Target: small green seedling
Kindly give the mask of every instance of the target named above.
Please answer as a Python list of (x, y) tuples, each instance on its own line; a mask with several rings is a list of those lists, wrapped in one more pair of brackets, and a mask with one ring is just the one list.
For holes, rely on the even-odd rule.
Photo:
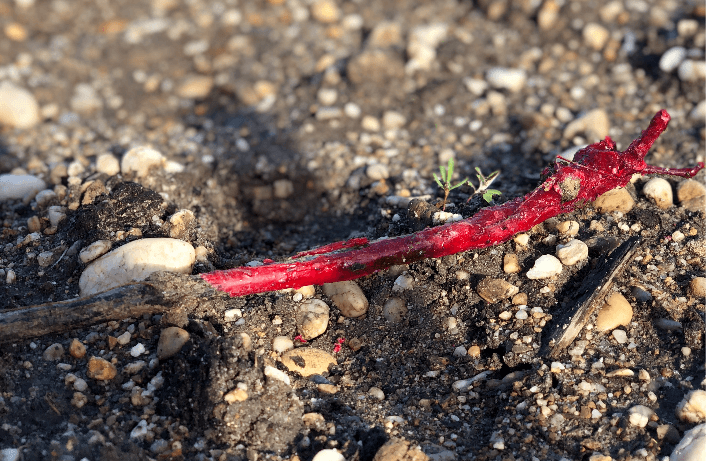
[(486, 177), (482, 173), (479, 167), (476, 167), (477, 177), (479, 181), (479, 185), (477, 189), (470, 181), (468, 181), (469, 185), (474, 188), (474, 192), (468, 200), (478, 193), (482, 193), (482, 197), (487, 203), (491, 203), (494, 195), (501, 195), (501, 191), (494, 189), (489, 189), (490, 186), (495, 179), (499, 176), (500, 172), (499, 170), (493, 172)]
[(458, 183), (452, 186), (451, 181), (453, 175), (454, 163), (453, 159), (449, 159), (447, 168), (440, 166), (440, 176), (437, 176), (436, 173), (432, 173), (434, 178), (439, 187), (443, 189), (444, 193), (443, 205), (442, 210), (445, 211), (446, 204), (450, 191), (464, 185), (467, 181), (470, 185), (470, 181), (467, 177)]

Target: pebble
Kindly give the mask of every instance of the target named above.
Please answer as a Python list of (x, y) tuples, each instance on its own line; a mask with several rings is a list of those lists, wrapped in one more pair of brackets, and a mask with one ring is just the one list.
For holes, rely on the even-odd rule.
[(669, 331), (677, 331), (682, 329), (682, 325), (681, 322), (670, 319), (664, 318), (658, 318), (654, 320), (654, 325), (659, 329)]
[(399, 323), (403, 322), (406, 318), (408, 311), (405, 301), (400, 298), (396, 297), (390, 297), (385, 303), (383, 307), (383, 315), (388, 322), (395, 323)]
[(109, 240), (97, 240), (91, 244), (81, 250), (79, 254), (79, 258), (83, 264), (87, 264), (92, 261), (96, 259), (109, 251), (112, 246), (112, 242)]
[(655, 413), (651, 408), (641, 405), (635, 405), (628, 410), (629, 416), (628, 418), (631, 425), (636, 426), (641, 428), (645, 428), (650, 419)]
[(195, 261), (195, 252), (192, 245), (184, 241), (167, 238), (145, 238), (128, 243), (104, 255), (91, 263), (82, 273), (79, 282), (81, 296), (86, 296), (98, 293), (134, 281), (144, 280), (151, 274), (158, 271), (167, 271), (179, 273), (191, 273), (192, 267)]
[(559, 16), (560, 7), (554, 0), (548, 0), (543, 2), (542, 6), (539, 10), (537, 16), (537, 21), (538, 25), (541, 30), (550, 30), (555, 24)]
[(102, 358), (93, 356), (89, 360), (87, 366), (87, 376), (92, 379), (106, 381), (112, 380), (117, 374), (117, 369), (113, 364)]
[(432, 221), (434, 225), (438, 225), (447, 223), (456, 222), (460, 221), (464, 219), (462, 215), (457, 213), (453, 213), (442, 211), (437, 211), (432, 216)]
[(399, 22), (387, 21), (383, 21), (377, 23), (372, 30), (368, 39), (368, 46), (375, 48), (384, 48), (396, 45), (403, 45), (403, 39), (402, 28)]
[(478, 283), (476, 290), (479, 295), (487, 302), (491, 304), (510, 298), (519, 292), (519, 288), (508, 282), (502, 279), (497, 279), (486, 277)]
[(628, 340), (627, 334), (624, 330), (615, 328), (611, 333), (614, 338), (618, 344), (625, 344)]
[(369, 395), (374, 398), (378, 400), (384, 400), (385, 396), (384, 392), (380, 389), (376, 387), (371, 387), (368, 392)]
[(97, 172), (107, 174), (105, 175), (112, 176), (118, 174), (120, 171), (120, 163), (114, 155), (110, 154), (101, 154), (96, 158), (96, 162), (95, 167)]
[(361, 121), (361, 128), (367, 131), (376, 132), (380, 130), (381, 128), (380, 122), (377, 118), (370, 115), (365, 115)]
[(607, 113), (602, 109), (594, 109), (569, 123), (565, 128), (563, 134), (564, 139), (572, 139), (579, 134), (585, 134), (591, 142), (603, 140), (609, 134), (610, 128), (610, 121)]
[(327, 23), (325, 24), (333, 23), (339, 20), (341, 16), (341, 12), (335, 2), (330, 0), (319, 0), (311, 5), (311, 13), (313, 18), (322, 23)]
[(522, 69), (512, 68), (495, 67), (488, 70), (486, 74), (486, 80), (492, 87), (500, 89), (506, 89), (512, 92), (517, 92), (523, 89), (526, 83), (527, 79), (526, 71)]
[(682, 421), (690, 423), (701, 423), (706, 422), (706, 390), (699, 389), (690, 391), (681, 401), (676, 408), (676, 416)]
[(64, 347), (59, 343), (54, 343), (45, 349), (43, 353), (43, 359), (47, 361), (57, 361), (61, 359), (64, 355)]
[(410, 75), (419, 70), (430, 70), (436, 59), (436, 47), (446, 39), (449, 27), (446, 23), (431, 23), (433, 24), (419, 25), (413, 28), (409, 35), (409, 40), (406, 48), (409, 59), (405, 67), (405, 72)]
[(35, 98), (31, 92), (8, 81), (4, 81), (0, 83), (0, 125), (23, 129), (29, 128), (35, 125), (41, 121), (40, 116), (39, 106)]
[(679, 66), (687, 56), (687, 49), (681, 46), (674, 46), (663, 53), (660, 59), (659, 63), (659, 67), (664, 73), (669, 73), (677, 69)]
[(93, 86), (87, 83), (78, 83), (74, 88), (74, 93), (70, 100), (70, 106), (72, 111), (84, 114), (90, 114), (100, 110), (103, 108), (103, 100)]
[(665, 178), (656, 177), (649, 180), (643, 187), (643, 193), (662, 210), (670, 208), (673, 204), (673, 195), (671, 185)]
[(591, 22), (585, 25), (582, 32), (584, 41), (587, 45), (595, 50), (601, 50), (609, 39), (610, 35), (610, 31), (600, 24)]
[(359, 118), (362, 114), (362, 110), (359, 105), (356, 104), (352, 102), (349, 102), (344, 105), (344, 109), (343, 110), (345, 115), (350, 118), (355, 119)]
[(38, 194), (34, 197), (38, 207), (43, 209), (50, 205), (58, 196), (53, 190), (49, 189), (45, 189), (37, 193)]
[(635, 201), (629, 192), (624, 188), (618, 188), (609, 191), (599, 196), (593, 203), (594, 208), (600, 213), (609, 213), (619, 211), (617, 212), (627, 213), (634, 207)]
[(694, 82), (706, 79), (706, 61), (697, 61), (689, 59), (686, 59), (679, 65), (677, 74), (680, 80), (687, 82)]
[(397, 130), (403, 127), (406, 123), (406, 117), (402, 114), (400, 112), (388, 110), (383, 115), (382, 119), (382, 123), (383, 127), (387, 130)]
[(295, 316), (298, 331), (305, 340), (309, 340), (317, 337), (325, 332), (329, 322), (329, 307), (326, 303), (319, 299), (309, 299), (302, 302), (297, 306)]
[(523, 233), (519, 234), (517, 234), (513, 239), (514, 242), (519, 245), (523, 247), (526, 246), (529, 242), (529, 238), (530, 240), (529, 234)]
[(690, 282), (688, 288), (688, 294), (693, 297), (702, 298), (706, 297), (706, 277), (694, 277)]
[(166, 164), (166, 158), (159, 152), (151, 147), (139, 146), (131, 149), (125, 153), (121, 161), (121, 170), (123, 174), (133, 173), (138, 177), (144, 177), (148, 175), (151, 168), (162, 167)]
[(372, 461), (426, 461), (428, 458), (426, 454), (416, 444), (399, 437), (394, 437), (389, 439), (386, 443), (379, 448)]
[(214, 79), (211, 77), (203, 75), (189, 76), (178, 86), (176, 93), (180, 98), (189, 99), (203, 99), (209, 95), (214, 85)]
[(289, 337), (285, 336), (278, 336), (273, 339), (272, 344), (272, 349), (276, 352), (281, 354), (285, 352), (294, 348), (293, 341)]
[(20, 461), (20, 449), (16, 448), (4, 448), (0, 450), (0, 461)]
[(144, 345), (145, 344), (139, 343), (132, 347), (130, 351), (130, 355), (133, 357), (137, 357), (145, 353), (146, 353), (146, 349)]
[(631, 305), (623, 295), (617, 292), (613, 292), (608, 298), (603, 306), (598, 313), (596, 320), (596, 329), (599, 331), (609, 331), (614, 329), (621, 325), (628, 326), (632, 320), (633, 314), (633, 310)]
[(79, 340), (74, 338), (71, 342), (69, 346), (69, 354), (73, 357), (79, 359), (85, 357), (86, 353), (86, 348)]
[(577, 239), (573, 239), (565, 244), (558, 244), (556, 248), (556, 255), (564, 266), (572, 266), (581, 261), (588, 259), (588, 246), (582, 241)]
[(376, 180), (380, 180), (389, 178), (389, 171), (387, 166), (383, 164), (378, 163), (374, 163), (367, 166), (365, 172), (369, 179)]
[(681, 206), (690, 211), (695, 212), (703, 210), (706, 206), (706, 186), (700, 181), (692, 179), (687, 179), (680, 182), (677, 188), (677, 198)]
[(521, 270), (518, 258), (516, 254), (505, 254), (503, 260), (503, 269), (505, 273), (516, 273)]
[(31, 175), (22, 175), (4, 174), (0, 176), (0, 201), (20, 199), (27, 202), (32, 199), (41, 191), (46, 189), (47, 185), (43, 180)]
[(157, 347), (157, 357), (161, 360), (169, 358), (175, 355), (179, 352), (189, 339), (189, 333), (184, 329), (177, 327), (170, 327), (163, 329), (160, 335)]
[(533, 280), (550, 278), (559, 274), (562, 272), (562, 265), (559, 259), (551, 255), (543, 255), (535, 261), (534, 265), (527, 273), (527, 277)]
[(345, 457), (335, 449), (323, 449), (316, 453), (312, 460), (313, 461), (345, 461)]
[(242, 402), (247, 400), (249, 396), (245, 389), (235, 388), (224, 395), (224, 401), (228, 403)]
[(703, 461), (703, 453), (706, 452), (706, 423), (697, 426), (686, 432), (681, 440), (674, 449), (669, 459), (671, 461)]
[(571, 220), (572, 221), (563, 221), (556, 225), (556, 229), (562, 237), (573, 237), (577, 235), (580, 229), (579, 222)]
[(289, 376), (285, 372), (267, 364), (264, 369), (264, 374), (269, 378), (280, 381), (288, 385), (292, 385)]
[(458, 346), (454, 349), (453, 354), (453, 356), (458, 357), (462, 357), (468, 355), (468, 353), (467, 349), (463, 346)]
[(233, 308), (235, 309), (229, 309), (224, 312), (224, 321), (228, 322), (232, 322), (242, 317), (242, 310), (237, 308)]
[(322, 374), (328, 371), (329, 366), (337, 364), (336, 360), (332, 355), (325, 351), (314, 348), (299, 348), (289, 351), (283, 354), (281, 358), (281, 362), (289, 371), (296, 372), (306, 377), (316, 374)]
[(354, 318), (362, 316), (367, 312), (369, 304), (367, 299), (358, 285), (353, 281), (345, 281), (341, 282), (329, 283), (323, 285), (323, 292), (334, 304), (341, 312), (344, 317)]

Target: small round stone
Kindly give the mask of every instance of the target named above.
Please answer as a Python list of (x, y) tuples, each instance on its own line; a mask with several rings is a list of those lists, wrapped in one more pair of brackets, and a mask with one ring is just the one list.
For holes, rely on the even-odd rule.
[(324, 449), (318, 452), (317, 452), (315, 456), (313, 457), (312, 461), (346, 461), (344, 456), (335, 449)]
[(681, 420), (690, 423), (701, 423), (706, 422), (706, 390), (697, 389), (689, 392), (678, 405), (676, 409), (676, 415)]
[(368, 301), (359, 286), (353, 281), (344, 281), (342, 282), (329, 283), (323, 285), (324, 294), (328, 297), (341, 312), (344, 317), (354, 318), (364, 315), (368, 309)]
[(368, 392), (370, 396), (378, 400), (384, 400), (385, 396), (384, 392), (380, 389), (376, 387), (371, 387)]
[(390, 297), (385, 303), (383, 307), (383, 315), (388, 322), (395, 323), (399, 323), (403, 322), (406, 318), (408, 310), (405, 301), (400, 298), (396, 297)]
[(102, 358), (96, 357), (94, 356), (89, 359), (88, 363), (87, 376), (92, 379), (105, 381), (112, 380), (117, 374), (117, 370), (113, 364)]
[(682, 62), (687, 56), (687, 49), (681, 46), (676, 46), (671, 48), (664, 52), (660, 59), (659, 64), (659, 68), (664, 72), (669, 73), (677, 69)]
[(505, 254), (503, 260), (503, 271), (506, 273), (516, 273), (521, 270), (518, 258), (516, 254)]
[(599, 331), (610, 331), (622, 325), (626, 326), (630, 324), (633, 314), (633, 310), (631, 305), (623, 295), (617, 292), (613, 292), (608, 298), (598, 314), (596, 321), (596, 329)]
[(583, 242), (577, 239), (573, 239), (565, 244), (561, 244), (557, 245), (556, 255), (560, 259), (561, 263), (567, 266), (572, 266), (584, 260), (588, 259), (588, 246)]
[(171, 357), (177, 354), (190, 338), (189, 333), (184, 329), (177, 327), (168, 327), (161, 332), (157, 348), (157, 355), (160, 360), (163, 360)]
[(597, 23), (587, 23), (583, 29), (583, 37), (584, 41), (587, 45), (595, 50), (601, 50), (609, 39), (610, 35), (610, 31), (603, 26)]
[(273, 339), (272, 344), (272, 349), (276, 352), (281, 354), (285, 352), (294, 348), (293, 341), (289, 337), (285, 336), (278, 336)]
[(669, 182), (663, 178), (652, 178), (643, 186), (643, 193), (661, 209), (669, 209), (673, 204), (673, 195), (671, 186)]
[(317, 299), (307, 299), (297, 306), (295, 316), (297, 325), (297, 329), (304, 339), (309, 340), (317, 337), (325, 332), (329, 321), (329, 306), (321, 300)]
[(59, 343), (55, 343), (46, 348), (43, 354), (44, 360), (49, 361), (57, 361), (64, 357), (64, 347)]
[(635, 203), (634, 199), (626, 189), (622, 188), (617, 188), (607, 192), (598, 197), (593, 203), (594, 208), (600, 213), (610, 213), (616, 211), (627, 213), (634, 207)]
[(689, 295), (698, 298), (702, 298), (706, 297), (706, 277), (694, 277), (689, 284), (688, 291)]
[(650, 419), (655, 413), (651, 408), (641, 405), (637, 405), (629, 408), (629, 421), (631, 425), (643, 428), (646, 426)]
[(486, 75), (486, 81), (495, 88), (506, 89), (512, 92), (520, 91), (525, 86), (527, 79), (526, 70), (521, 69), (496, 67), (489, 70)]
[(534, 266), (527, 272), (527, 277), (534, 280), (539, 279), (545, 279), (550, 278), (559, 274), (562, 272), (563, 267), (560, 260), (551, 255), (543, 255), (535, 261)]

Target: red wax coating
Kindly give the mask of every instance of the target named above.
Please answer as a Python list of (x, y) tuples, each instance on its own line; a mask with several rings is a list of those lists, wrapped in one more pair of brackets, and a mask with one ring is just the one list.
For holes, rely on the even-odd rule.
[(488, 247), (507, 241), (518, 233), (526, 231), (549, 218), (572, 211), (608, 191), (627, 185), (633, 174), (660, 174), (685, 177), (692, 177), (704, 167), (703, 161), (693, 168), (679, 169), (666, 169), (646, 164), (644, 158), (654, 142), (666, 128), (671, 117), (664, 109), (655, 115), (647, 129), (623, 152), (616, 151), (615, 144), (609, 137), (602, 141), (588, 146), (576, 153), (572, 162), (559, 160), (544, 170), (545, 180), (531, 193), (500, 205), (483, 209), (466, 220), (427, 229), (409, 235), (370, 242), (363, 238), (330, 244), (320, 248), (298, 254), (293, 260), (256, 267), (244, 267), (202, 274), (203, 279), (218, 289), (235, 296), (356, 279), (399, 264), (408, 264), (427, 258), (437, 258), (473, 249)]

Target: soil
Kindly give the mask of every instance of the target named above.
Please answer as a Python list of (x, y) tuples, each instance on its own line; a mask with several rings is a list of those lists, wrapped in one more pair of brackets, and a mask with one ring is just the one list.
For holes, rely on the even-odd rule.
[[(0, 40), (0, 80), (12, 80), (30, 90), (41, 107), (41, 120), (29, 129), (3, 127), (0, 138), (0, 173), (28, 173), (44, 179), (59, 195), (51, 204), (65, 207), (66, 218), (52, 229), (47, 209), (35, 201), (7, 200), (0, 203), (3, 231), (0, 240), (0, 311), (76, 299), (83, 268), (79, 250), (104, 238), (116, 247), (139, 238), (174, 236), (168, 220), (177, 210), (190, 209), (196, 218), (177, 237), (205, 250), (191, 275), (268, 259), (280, 260), (317, 246), (354, 237), (380, 238), (407, 234), (428, 226), (443, 197), (431, 175), (453, 155), (460, 178), (498, 170), (496, 204), (523, 195), (538, 185), (541, 170), (560, 153), (596, 140), (590, 126), (567, 138), (565, 126), (597, 107), (609, 117), (609, 133), (622, 149), (644, 129), (658, 108), (666, 108), (674, 119), (646, 159), (652, 165), (681, 168), (703, 160), (706, 129), (696, 103), (703, 103), (703, 80), (689, 81), (659, 69), (659, 57), (674, 45), (696, 50), (691, 58), (703, 61), (704, 8), (696, 2), (625, 2), (616, 16), (608, 19), (608, 6), (587, 2), (558, 3), (559, 15), (552, 27), (541, 28), (539, 1), (419, 2), (178, 1), (57, 2), (0, 2), (0, 18), (8, 38)], [(161, 312), (19, 341), (5, 340), (0, 353), (0, 449), (17, 448), (24, 460), (171, 459), (202, 460), (311, 459), (324, 448), (336, 448), (348, 460), (371, 460), (388, 439), (406, 439), (434, 460), (583, 459), (663, 459), (694, 424), (677, 419), (674, 408), (690, 389), (704, 389), (704, 300), (692, 295), (688, 285), (706, 269), (704, 210), (690, 211), (679, 203), (662, 210), (641, 193), (646, 177), (627, 187), (637, 202), (630, 212), (599, 213), (590, 206), (533, 229), (527, 246), (513, 242), (391, 269), (357, 280), (370, 305), (364, 317), (345, 318), (317, 285), (315, 296), (332, 307), (326, 333), (296, 347), (313, 347), (332, 353), (338, 363), (322, 374), (306, 377), (288, 371), (290, 385), (264, 375), (268, 366), (287, 372), (271, 342), (280, 335), (295, 339), (298, 298), (292, 290), (236, 298), (203, 289), (195, 277), (168, 278), (185, 298)], [(605, 277), (600, 261), (631, 236), (640, 238), (634, 258), (612, 283), (634, 308), (625, 343), (595, 328), (595, 313), (568, 348), (550, 359), (546, 344), (578, 305), (583, 282)], [(525, 275), (539, 256), (556, 253), (557, 221), (578, 221), (578, 238), (589, 245), (589, 259), (548, 280), (531, 280)], [(134, 146), (150, 145), (184, 169), (154, 168), (146, 175), (99, 172), (97, 157), (107, 153), (119, 159)], [(440, 23), (445, 29), (427, 68), (409, 72), (415, 26)], [(527, 79), (518, 90), (486, 88), (474, 94), (469, 77), (485, 83), (488, 70), (496, 66), (526, 69)], [(506, 280), (527, 296), (525, 301), (484, 302), (475, 289), (487, 277)], [(159, 335), (169, 325), (185, 329), (190, 338), (178, 354), (163, 360), (156, 358)], [(447, 209), (467, 217), (488, 204), (467, 186), (452, 190)], [(87, 360), (94, 355), (114, 364), (119, 373), (111, 380), (90, 379)], [(382, 307), (391, 296), (401, 297), (408, 309), (398, 324), (385, 319)], [(603, 23), (610, 36), (598, 50), (582, 34), (589, 22)], [(628, 410), (642, 404), (656, 412), (645, 428), (630, 424)], [(191, 98), (182, 84), (191, 76), (212, 77), (205, 91)], [(249, 399), (227, 405), (222, 398), (240, 382)], [(504, 273), (503, 257), (516, 253), (521, 272)], [(681, 20), (697, 19), (697, 31), (689, 36), (676, 30)], [(347, 103), (384, 126), (371, 130)], [(397, 292), (393, 282), (406, 273), (413, 287)], [(422, 198), (406, 207), (394, 205), (391, 196)], [(86, 355), (68, 353), (73, 338), (85, 345)], [(385, 120), (386, 110), (404, 117), (401, 127)], [(77, 99), (77, 84), (92, 87), (92, 96)], [(39, 238), (29, 238), (32, 217), (39, 218)], [(55, 357), (46, 351), (57, 342), (66, 352)], [(528, 306), (529, 319), (517, 319), (520, 304)], [(41, 265), (39, 255), (52, 252), (51, 264)], [(333, 103), (321, 89), (337, 91)], [(241, 320), (225, 317), (238, 308)], [(329, 117), (328, 105), (341, 111)]]

